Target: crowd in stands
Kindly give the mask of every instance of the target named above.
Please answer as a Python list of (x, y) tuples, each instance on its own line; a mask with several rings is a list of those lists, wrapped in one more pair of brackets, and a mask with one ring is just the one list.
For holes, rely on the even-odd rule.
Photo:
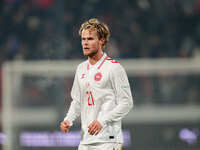
[(109, 1), (103, 0), (68, 0), (64, 1), (48, 0), (2, 0), (0, 3), (0, 26), (1, 30), (0, 35), (0, 50), (1, 52), (0, 61), (19, 59), (29, 60), (48, 59), (75, 59), (83, 57), (80, 42), (80, 38), (78, 35), (78, 30), (82, 22), (90, 18), (96, 17), (105, 22), (111, 27), (111, 37), (110, 42), (107, 46), (106, 51), (112, 56), (118, 58), (149, 58), (172, 57), (192, 57), (198, 54), (200, 45), (200, 0), (161, 0), (163, 1), (155, 0), (113, 0)]

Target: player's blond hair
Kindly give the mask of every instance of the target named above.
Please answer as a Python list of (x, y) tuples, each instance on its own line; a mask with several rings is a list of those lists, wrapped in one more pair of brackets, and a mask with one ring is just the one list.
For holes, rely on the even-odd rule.
[(79, 34), (81, 37), (82, 33), (82, 32), (84, 29), (88, 29), (95, 30), (97, 31), (97, 35), (99, 39), (104, 39), (105, 41), (103, 45), (103, 48), (109, 40), (110, 34), (109, 28), (108, 27), (105, 23), (101, 22), (97, 19), (95, 18), (91, 18), (93, 19), (90, 19), (82, 24), (79, 30)]

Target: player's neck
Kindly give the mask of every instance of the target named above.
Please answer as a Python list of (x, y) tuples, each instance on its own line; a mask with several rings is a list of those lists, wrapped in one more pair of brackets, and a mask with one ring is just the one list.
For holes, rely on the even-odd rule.
[(100, 52), (99, 50), (97, 54), (96, 52), (96, 54), (92, 56), (88, 56), (88, 59), (91, 65), (95, 65), (102, 57), (103, 55), (103, 51), (101, 50)]

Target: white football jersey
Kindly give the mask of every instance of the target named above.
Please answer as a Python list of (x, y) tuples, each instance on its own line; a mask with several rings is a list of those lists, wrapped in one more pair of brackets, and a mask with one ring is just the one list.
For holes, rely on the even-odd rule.
[[(72, 125), (74, 120), (81, 114), (81, 144), (88, 144), (102, 142), (112, 142), (123, 143), (121, 124), (121, 120), (130, 110), (133, 106), (133, 102), (130, 87), (126, 73), (123, 67), (117, 62), (111, 58), (110, 58), (104, 53), (103, 57), (94, 65), (91, 65), (88, 60), (80, 64), (77, 68), (71, 94), (73, 100), (71, 104), (70, 108), (64, 120), (68, 120)], [(88, 132), (88, 127), (94, 120), (98, 120), (103, 127), (98, 135), (90, 135)]]

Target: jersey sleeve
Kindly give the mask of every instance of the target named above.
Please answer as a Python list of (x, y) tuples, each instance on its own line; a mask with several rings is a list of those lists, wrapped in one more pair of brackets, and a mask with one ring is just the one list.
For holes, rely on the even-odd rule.
[(110, 122), (113, 122), (121, 120), (130, 110), (133, 106), (133, 101), (132, 96), (128, 79), (127, 75), (123, 67), (119, 64), (117, 64), (117, 67), (112, 67), (112, 71), (110, 73), (110, 78), (113, 88), (115, 92), (115, 99), (117, 104), (115, 108), (109, 111), (106, 116), (103, 117), (99, 120), (102, 125), (104, 125)]
[(73, 125), (73, 121), (78, 117), (80, 116), (80, 109), (81, 111), (80, 100), (81, 97), (80, 92), (81, 94), (80, 89), (80, 87), (78, 83), (78, 74), (77, 72), (79, 71), (76, 71), (76, 72), (72, 88), (71, 93), (72, 101), (68, 112), (65, 118), (64, 119), (64, 120), (68, 120), (69, 121), (71, 126)]

